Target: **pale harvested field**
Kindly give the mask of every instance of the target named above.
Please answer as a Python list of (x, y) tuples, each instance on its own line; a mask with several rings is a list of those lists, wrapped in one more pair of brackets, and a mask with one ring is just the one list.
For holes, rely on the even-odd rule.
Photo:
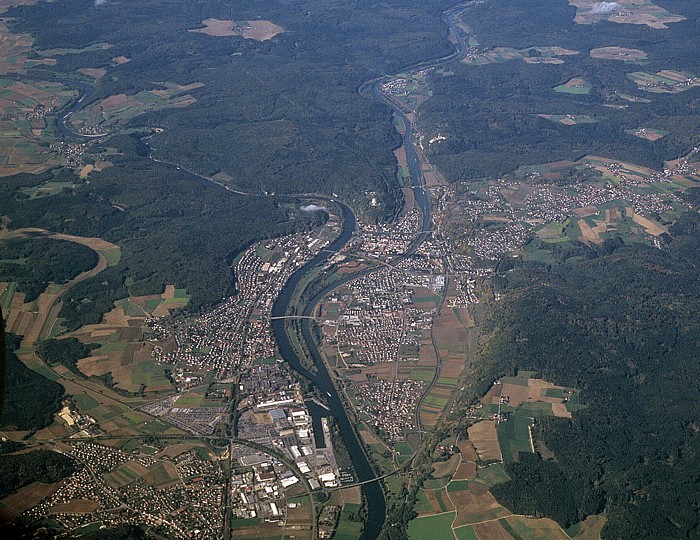
[(572, 416), (570, 411), (566, 407), (565, 403), (551, 403), (553, 415), (560, 418), (571, 418)]
[(602, 243), (602, 241), (595, 230), (590, 227), (588, 223), (583, 219), (581, 219), (576, 222), (582, 232), (582, 236), (578, 239), (585, 243), (593, 243), (597, 244)]
[(470, 480), (476, 478), (477, 474), (476, 464), (472, 461), (463, 461), (459, 466), (457, 470), (454, 475), (453, 480)]
[(62, 482), (51, 484), (33, 483), (22, 488), (16, 492), (6, 497), (0, 501), (4, 507), (0, 511), (0, 519), (4, 522), (15, 519), (20, 516), (23, 512), (35, 506), (45, 498), (53, 494), (62, 484)]
[(468, 525), (511, 515), (511, 512), (499, 504), (489, 490), (484, 485), (484, 491), (477, 493), (471, 491), (453, 492), (448, 494), (458, 512), (457, 516), (452, 527), (459, 527), (464, 525)]
[(610, 47), (604, 47), (590, 50), (590, 54), (591, 58), (626, 61), (633, 61), (647, 59), (647, 53), (638, 49), (632, 49), (621, 47), (614, 46)]
[(493, 395), (490, 403), (496, 405), (500, 402), (500, 396), (508, 397), (508, 406), (516, 407), (522, 403), (532, 399), (532, 393), (530, 388), (526, 386), (505, 383), (497, 386), (501, 386), (501, 393)]
[(122, 94), (113, 95), (106, 98), (99, 102), (99, 106), (100, 106), (106, 110), (111, 109), (121, 108), (127, 106), (140, 107), (141, 103), (132, 97), (122, 93)]
[(399, 166), (404, 167), (408, 167), (407, 159), (406, 154), (405, 148), (402, 144), (398, 149), (394, 150), (394, 154), (397, 160)]
[(65, 503), (53, 506), (49, 509), (49, 513), (54, 514), (62, 513), (73, 514), (82, 514), (95, 512), (99, 507), (99, 502), (92, 500), (75, 499)]
[(435, 478), (441, 478), (449, 476), (451, 477), (456, 471), (460, 463), (461, 459), (459, 455), (455, 454), (456, 455), (451, 456), (449, 460), (445, 461), (439, 461), (432, 464), (433, 469), (432, 476)]
[(611, 208), (606, 210), (605, 216), (605, 221), (607, 226), (611, 226), (612, 227), (616, 226), (621, 216), (618, 208)]
[(170, 458), (174, 458), (194, 448), (199, 445), (188, 443), (180, 443), (167, 446), (165, 449), (154, 456), (155, 458), (159, 459), (165, 456)]
[(404, 199), (404, 207), (403, 211), (406, 213), (410, 212), (414, 208), (415, 202), (415, 198), (414, 193), (412, 188), (408, 187), (403, 187), (402, 191)]
[(360, 436), (365, 444), (370, 445), (381, 444), (378, 438), (368, 429), (363, 430), (359, 431)]
[(95, 169), (94, 165), (90, 164), (87, 164), (80, 170), (79, 175), (80, 178), (83, 179), (87, 178), (90, 173)]
[[(545, 393), (547, 389), (567, 390), (563, 387), (557, 386), (544, 380), (532, 378), (528, 380), (528, 386), (517, 385), (508, 383), (500, 385), (494, 385), (487, 395), (490, 399), (489, 403), (498, 405), (501, 395), (509, 397), (508, 406), (516, 407), (526, 402), (542, 402), (551, 403), (554, 416), (566, 418), (571, 418), (571, 414), (566, 408), (566, 406), (562, 399), (557, 397), (547, 397)], [(499, 394), (497, 388), (501, 386), (501, 393)]]
[(106, 75), (107, 70), (103, 68), (81, 68), (77, 70), (80, 72), (96, 79), (100, 79)]
[(522, 516), (512, 516), (505, 519), (509, 525), (518, 533), (523, 537), (533, 540), (568, 540), (569, 536), (565, 533), (557, 523), (550, 519), (544, 518), (538, 519)]
[(594, 6), (600, 4), (600, 0), (569, 0), (569, 4), (578, 8), (574, 21), (579, 24), (592, 24), (604, 20), (620, 24), (646, 25), (654, 29), (668, 29), (667, 24), (678, 22), (685, 20), (683, 16), (672, 14), (662, 8), (658, 7), (648, 0), (616, 0), (616, 4), (622, 5), (607, 12), (593, 11)]
[(478, 459), (478, 455), (472, 443), (468, 440), (460, 440), (457, 444), (461, 454), (463, 461), (475, 461)]
[(476, 535), (479, 540), (512, 540), (512, 537), (503, 528), (498, 521), (492, 521), (490, 522), (473, 525), (473, 529)]
[(681, 73), (671, 70), (661, 70), (658, 74), (662, 76), (672, 80), (676, 82), (683, 82), (688, 78)]
[(420, 411), (420, 415), (421, 423), (424, 427), (429, 429), (435, 426), (438, 421), (440, 416), (440, 412), (433, 410), (429, 410), (424, 407), (422, 407)]
[(259, 41), (265, 41), (285, 31), (283, 28), (269, 21), (261, 20), (248, 21), (239, 23), (232, 20), (222, 20), (211, 18), (202, 21), (206, 28), (188, 30), (189, 32), (200, 33), (216, 37), (222, 37), (241, 36), (247, 39), (251, 39)]
[(642, 226), (649, 235), (658, 236), (664, 233), (668, 232), (666, 227), (664, 227), (657, 223), (636, 213), (635, 213), (633, 217), (634, 222)]
[(356, 487), (352, 487), (340, 490), (340, 492), (345, 503), (360, 504), (362, 499), (361, 490), (359, 486), (354, 486)]
[(111, 59), (115, 64), (120, 65), (127, 63), (131, 60), (130, 59), (124, 56), (116, 56)]
[(575, 538), (578, 540), (600, 540), (601, 531), (606, 522), (606, 517), (601, 515), (602, 516), (590, 516), (584, 520), (582, 530)]
[(494, 422), (487, 420), (483, 420), (468, 428), (468, 433), (469, 439), (474, 446), (480, 459), (485, 461), (492, 460), (502, 460), (502, 456), (498, 440), (496, 426)]

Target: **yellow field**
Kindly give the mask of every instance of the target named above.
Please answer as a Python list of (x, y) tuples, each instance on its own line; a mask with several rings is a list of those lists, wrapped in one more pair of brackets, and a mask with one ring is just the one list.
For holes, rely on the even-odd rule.
[(468, 433), (469, 439), (474, 446), (480, 459), (484, 461), (493, 460), (501, 461), (502, 457), (500, 447), (498, 440), (496, 426), (495, 422), (488, 420), (483, 420), (468, 428)]
[(201, 22), (206, 27), (199, 29), (190, 29), (189, 32), (198, 33), (202, 33), (210, 36), (221, 37), (240, 36), (249, 39), (253, 39), (259, 41), (266, 41), (278, 34), (284, 32), (283, 28), (269, 21), (259, 20), (247, 21), (239, 23), (232, 20), (222, 20), (210, 18)]

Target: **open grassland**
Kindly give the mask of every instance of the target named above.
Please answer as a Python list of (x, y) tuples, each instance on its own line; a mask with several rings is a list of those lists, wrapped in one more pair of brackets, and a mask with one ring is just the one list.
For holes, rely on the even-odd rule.
[(452, 532), (452, 522), (455, 516), (455, 512), (450, 512), (431, 516), (423, 517), (419, 517), (409, 522), (408, 531), (409, 540), (422, 540), (429, 538), (436, 540), (453, 540), (454, 536)]

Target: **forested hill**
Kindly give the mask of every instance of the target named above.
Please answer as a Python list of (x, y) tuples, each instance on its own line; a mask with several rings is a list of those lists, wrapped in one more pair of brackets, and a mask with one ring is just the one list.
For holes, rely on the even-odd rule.
[[(162, 127), (165, 131), (151, 140), (156, 156), (207, 176), (217, 174), (240, 189), (284, 193), (318, 192), (342, 194), (366, 209), (374, 191), (382, 203), (371, 211), (378, 217), (392, 217), (401, 198), (394, 177), (393, 149), (401, 142), (390, 121), (390, 109), (356, 94), (361, 82), (424, 60), (451, 53), (446, 26), (439, 21), (442, 10), (451, 3), (446, 0), (418, 3), (412, 0), (357, 0), (346, 2), (321, 0), (240, 2), (172, 0), (102, 2), (67, 0), (56, 3), (17, 7), (8, 11), (14, 31), (31, 33), (38, 49), (74, 49), (80, 53), (54, 55), (58, 63), (51, 70), (75, 78), (77, 68), (106, 68), (107, 74), (96, 82), (97, 92), (93, 99), (161, 88), (163, 83), (202, 85), (188, 92), (196, 101), (185, 107), (155, 111), (135, 118), (132, 124)], [(264, 20), (284, 30), (265, 41), (229, 35), (212, 35), (190, 31), (202, 29), (206, 20), (241, 22)], [(123, 57), (117, 65), (111, 59)]]
[[(490, 0), (471, 5), (461, 16), (471, 31), (473, 61), (456, 63), (450, 66), (449, 76), (436, 73), (432, 76), (432, 97), (418, 109), (418, 126), (427, 141), (441, 135), (439, 141), (426, 146), (431, 161), (452, 181), (501, 175), (515, 170), (518, 166), (563, 160), (574, 160), (588, 153), (661, 169), (665, 160), (675, 159), (687, 153), (696, 145), (700, 125), (698, 88), (674, 89), (645, 88), (635, 74), (645, 73), (653, 77), (665, 70), (671, 70), (691, 79), (700, 75), (700, 41), (698, 37), (700, 5), (696, 0), (654, 0), (652, 4), (686, 19), (655, 28), (642, 24), (624, 24), (608, 21), (580, 24), (576, 23), (577, 8), (566, 0)], [(640, 128), (660, 129), (665, 136), (653, 141), (632, 135)], [(600, 54), (609, 47), (619, 47), (640, 56), (629, 57)], [(542, 116), (559, 115), (576, 119), (561, 123)], [(583, 82), (579, 88), (566, 88), (566, 83), (573, 80)]]
[(700, 365), (696, 359), (700, 335), (700, 215), (691, 212), (678, 221), (670, 231), (674, 238), (668, 249), (659, 250), (639, 245), (625, 246), (610, 240), (594, 251), (584, 246), (557, 265), (522, 264), (503, 274), (496, 286), (503, 297), (491, 307), (488, 350), (484, 358), (495, 377), (520, 370), (534, 370), (549, 381), (582, 389), (581, 400), (587, 406), (573, 415), (573, 421), (550, 418), (536, 424), (533, 433), (540, 456), (508, 465), (512, 480), (492, 489), (498, 500), (516, 513), (550, 516), (565, 527), (590, 514), (606, 511), (608, 521), (603, 533), (604, 538), (693, 538), (700, 535), (700, 513)]
[[(192, 296), (189, 308), (196, 309), (219, 302), (221, 298), (234, 293), (234, 277), (229, 264), (237, 253), (256, 239), (287, 234), (318, 224), (323, 214), (295, 211), (292, 201), (266, 196), (244, 196), (229, 192), (175, 168), (137, 155), (137, 139), (120, 135), (111, 139), (107, 143), (115, 154), (111, 156), (113, 166), (85, 181), (66, 169), (38, 175), (18, 175), (4, 179), (0, 186), (0, 215), (9, 216), (11, 228), (39, 227), (52, 231), (86, 237), (100, 237), (118, 245), (122, 251), (120, 260), (94, 277), (78, 283), (65, 294), (61, 315), (70, 329), (99, 321), (102, 314), (112, 309), (114, 301), (132, 294), (159, 294), (171, 283), (187, 289)], [(65, 182), (70, 187), (45, 197), (32, 197), (27, 193), (48, 182)]]

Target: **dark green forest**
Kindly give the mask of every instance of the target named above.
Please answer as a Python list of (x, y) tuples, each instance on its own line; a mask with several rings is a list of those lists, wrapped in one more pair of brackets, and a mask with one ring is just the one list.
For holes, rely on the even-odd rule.
[(507, 466), (513, 480), (492, 489), (499, 501), (515, 512), (552, 517), (565, 527), (605, 508), (608, 519), (603, 538), (691, 538), (700, 535), (700, 365), (697, 361), (700, 325), (697, 315), (700, 309), (700, 214), (688, 213), (671, 228), (672, 243), (664, 250), (609, 241), (596, 251), (581, 245), (578, 253), (565, 253), (558, 264), (517, 263), (500, 277), (496, 286), (504, 298), (492, 306), (486, 331), (491, 336), (484, 360), (492, 377), (521, 370), (536, 370), (538, 375), (557, 384), (580, 388), (584, 409), (575, 413), (572, 421), (550, 418), (537, 422), (533, 434), (542, 457), (521, 455), (521, 461)]
[[(86, 324), (99, 322), (101, 315), (112, 308), (115, 300), (131, 295), (161, 293), (168, 283), (187, 289), (192, 296), (190, 308), (195, 309), (218, 302), (222, 297), (233, 293), (235, 281), (229, 265), (237, 253), (256, 239), (287, 234), (319, 224), (322, 214), (297, 211), (282, 204), (295, 201), (271, 197), (237, 195), (168, 165), (154, 162), (137, 155), (138, 139), (124, 136), (111, 139), (109, 144), (120, 149), (121, 155), (111, 157), (115, 165), (96, 175), (91, 183), (82, 182), (68, 171), (59, 171), (59, 179), (70, 176), (76, 186), (47, 197), (28, 198), (22, 190), (54, 179), (53, 173), (8, 177), (0, 185), (0, 215), (10, 215), (12, 228), (30, 226), (82, 236), (100, 237), (121, 246), (121, 260), (117, 265), (106, 269), (95, 277), (78, 283), (64, 295), (61, 314), (70, 330)], [(68, 264), (64, 256), (58, 260)]]
[(3, 411), (0, 426), (4, 428), (11, 428), (30, 431), (43, 428), (51, 424), (53, 414), (59, 410), (64, 393), (64, 388), (59, 384), (45, 377), (26, 367), (17, 357), (14, 352), (19, 348), (20, 338), (11, 334), (6, 334), (5, 393)]
[(18, 283), (17, 290), (26, 294), (25, 302), (30, 302), (36, 299), (47, 287), (51, 283), (63, 284), (83, 272), (95, 267), (99, 259), (96, 253), (88, 247), (68, 241), (45, 238), (19, 238), (0, 241), (0, 280), (8, 282), (13, 281)]
[[(205, 175), (225, 172), (234, 187), (254, 192), (271, 191), (279, 193), (336, 192), (379, 219), (394, 216), (401, 197), (393, 175), (394, 158), (391, 152), (401, 141), (390, 123), (390, 108), (360, 97), (356, 90), (362, 82), (430, 58), (452, 53), (445, 26), (440, 22), (440, 12), (451, 4), (447, 0), (419, 3), (409, 0), (354, 0), (347, 2), (321, 0), (228, 2), (219, 0), (199, 2), (159, 0), (147, 3), (131, 0), (96, 5), (90, 0), (68, 0), (60, 3), (18, 7), (8, 11), (13, 30), (32, 33), (39, 48), (71, 47), (80, 48), (97, 43), (110, 43), (114, 48), (61, 56), (52, 72), (75, 78), (76, 68), (110, 66), (108, 75), (99, 81), (94, 99), (123, 92), (130, 94), (154, 87), (154, 81), (182, 83), (202, 82), (205, 86), (191, 92), (198, 102), (183, 109), (171, 109), (144, 115), (134, 120), (134, 125), (162, 127), (165, 131), (151, 139), (155, 156)], [(263, 18), (283, 27), (285, 32), (264, 43), (238, 37), (214, 37), (186, 30), (199, 28), (206, 17), (240, 21)], [(367, 191), (377, 192), (381, 206), (369, 208)], [(111, 57), (122, 54), (132, 61), (111, 68)]]
[(62, 365), (74, 373), (83, 376), (76, 364), (78, 360), (90, 356), (90, 352), (99, 345), (94, 344), (91, 346), (84, 344), (74, 337), (59, 339), (49, 339), (39, 342), (37, 346), (37, 352), (43, 361), (51, 365)]
[(54, 451), (46, 450), (37, 450), (26, 453), (3, 455), (0, 461), (0, 498), (3, 498), (24, 486), (34, 482), (51, 483), (59, 481), (73, 473), (76, 467), (75, 461), (69, 457)]
[[(604, 22), (588, 25), (574, 24), (575, 8), (562, 0), (491, 0), (468, 8), (461, 17), (472, 29), (479, 42), (479, 51), (503, 46), (521, 49), (536, 46), (557, 46), (579, 51), (578, 55), (560, 57), (565, 61), (562, 65), (528, 64), (520, 60), (480, 66), (457, 63), (450, 65), (451, 76), (433, 75), (433, 96), (419, 108), (418, 125), (427, 140), (439, 133), (448, 139), (428, 146), (430, 158), (451, 181), (505, 174), (522, 165), (578, 158), (586, 154), (601, 155), (661, 169), (664, 161), (687, 154), (697, 143), (697, 134), (700, 128), (700, 90), (696, 88), (677, 94), (656, 94), (637, 90), (637, 84), (627, 78), (627, 73), (642, 71), (654, 73), (665, 68), (700, 75), (699, 4), (693, 0), (660, 1), (655, 3), (686, 17), (686, 21), (670, 24), (667, 30), (652, 29), (645, 26)], [(590, 58), (590, 49), (612, 45), (640, 49), (649, 54), (646, 60), (633, 63)], [(553, 88), (575, 77), (582, 77), (593, 86), (589, 95), (573, 95), (555, 92)], [(540, 118), (538, 114), (594, 116), (599, 122), (567, 126)], [(670, 131), (669, 135), (655, 142), (637, 138), (624, 131), (647, 127)], [(652, 103), (631, 103), (621, 98), (620, 93), (649, 99)]]

